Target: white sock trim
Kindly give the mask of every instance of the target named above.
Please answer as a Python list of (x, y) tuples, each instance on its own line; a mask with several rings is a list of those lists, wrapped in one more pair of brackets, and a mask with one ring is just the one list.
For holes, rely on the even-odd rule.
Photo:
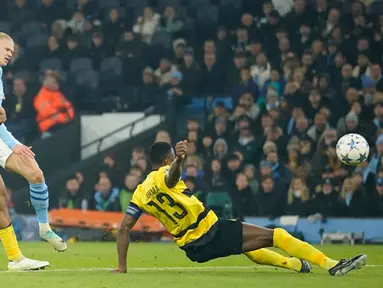
[(39, 227), (40, 233), (44, 233), (51, 230), (51, 228), (49, 224), (50, 223), (39, 223)]

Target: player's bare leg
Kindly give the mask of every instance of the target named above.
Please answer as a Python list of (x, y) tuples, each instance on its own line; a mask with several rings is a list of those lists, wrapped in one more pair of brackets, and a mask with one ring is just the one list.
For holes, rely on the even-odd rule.
[(9, 215), (7, 204), (8, 197), (6, 191), (4, 183), (0, 176), (0, 239), (6, 252), (8, 259), (8, 269), (13, 270), (24, 270), (24, 271), (41, 269), (49, 265), (49, 262), (45, 261), (38, 261), (34, 260), (24, 257), (19, 248), (18, 244)]
[(34, 158), (13, 154), (8, 159), (5, 166), (7, 170), (14, 172), (24, 177), (30, 183), (30, 195), (31, 203), (36, 212), (39, 223), (40, 237), (43, 241), (49, 242), (55, 250), (62, 252), (67, 249), (67, 245), (57, 234), (52, 231), (48, 221), (48, 215), (49, 197), (48, 188), (45, 182), (43, 173)]
[(243, 252), (245, 253), (267, 247), (276, 247), (283, 250), (292, 256), (315, 264), (327, 270), (333, 276), (342, 276), (353, 270), (362, 268), (366, 264), (367, 256), (363, 254), (358, 255), (350, 259), (337, 261), (330, 258), (309, 244), (293, 237), (284, 230), (279, 228), (275, 229), (269, 229), (245, 223), (243, 223)]

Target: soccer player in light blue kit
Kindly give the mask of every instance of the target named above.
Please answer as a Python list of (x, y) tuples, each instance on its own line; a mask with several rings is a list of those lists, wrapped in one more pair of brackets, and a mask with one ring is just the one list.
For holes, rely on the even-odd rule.
[[(49, 242), (55, 250), (62, 252), (67, 249), (66, 243), (55, 233), (51, 229), (48, 220), (48, 215), (49, 197), (48, 188), (45, 182), (44, 176), (34, 157), (35, 156), (30, 147), (25, 146), (12, 136), (4, 124), (0, 124), (0, 165), (7, 170), (14, 172), (22, 176), (29, 182), (30, 188), (30, 197), (31, 203), (36, 212), (39, 224), (40, 238), (44, 241)], [(0, 66), (6, 66), (10, 61), (14, 51), (14, 44), (13, 40), (9, 35), (0, 32)], [(1, 106), (4, 96), (2, 77), (3, 71), (0, 67), (0, 113), (5, 115), (5, 110)]]

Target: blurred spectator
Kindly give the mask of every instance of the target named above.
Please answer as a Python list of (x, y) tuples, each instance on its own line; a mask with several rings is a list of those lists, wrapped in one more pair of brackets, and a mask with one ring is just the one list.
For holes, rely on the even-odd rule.
[(100, 32), (93, 32), (92, 34), (91, 45), (89, 53), (89, 55), (92, 59), (94, 69), (99, 70), (100, 68), (102, 59), (112, 56), (112, 52), (109, 46), (105, 41), (104, 36), (105, 35)]
[(247, 61), (245, 51), (244, 53), (241, 49), (235, 53), (233, 62), (229, 66), (226, 73), (225, 80), (225, 92), (229, 93), (232, 91), (232, 87), (235, 87), (235, 85), (239, 84), (243, 81), (245, 82), (241, 84), (244, 86), (248, 86), (248, 88), (253, 89), (254, 89), (254, 85), (255, 83), (251, 81), (250, 72), (248, 68), (244, 71), (243, 77), (241, 80), (241, 68), (245, 68), (246, 62)]
[(121, 209), (121, 212), (125, 213), (126, 210), (133, 196), (133, 194), (139, 183), (140, 179), (140, 178), (135, 175), (131, 174), (127, 174), (125, 178), (123, 187), (119, 195), (119, 201)]
[(12, 93), (5, 99), (7, 100), (3, 102), (3, 106), (7, 112), (7, 126), (15, 137), (21, 141), (31, 140), (31, 136), (37, 136), (33, 134), (36, 130), (34, 121), (35, 117), (35, 112), (33, 108), (33, 96), (27, 86), (25, 82), (22, 78), (16, 78), (13, 80)]
[(120, 191), (118, 188), (112, 186), (111, 180), (107, 177), (101, 177), (98, 182), (95, 186), (94, 203), (94, 210), (100, 211), (104, 211), (115, 212), (121, 211), (119, 199), (119, 195)]
[(30, 91), (24, 79), (20, 78), (14, 78), (13, 83), (12, 89), (12, 93), (8, 96), (4, 102), (3, 106), (7, 112), (7, 121), (18, 120), (31, 120), (35, 115), (33, 108), (33, 96)]
[(255, 171), (255, 166), (251, 164), (247, 164), (244, 168), (244, 173), (247, 178), (248, 184), (251, 191), (253, 195), (256, 195), (259, 191), (259, 182), (256, 178)]
[(154, 71), (150, 67), (146, 67), (142, 73), (142, 81), (143, 85), (140, 86), (137, 92), (137, 97), (138, 101), (135, 104), (137, 109), (144, 109), (153, 105), (154, 104), (158, 104), (155, 106), (164, 107), (159, 103), (162, 103), (164, 99), (162, 99), (160, 91), (159, 86), (155, 81), (154, 75)]
[(236, 185), (237, 191), (233, 194), (234, 196), (234, 200), (237, 204), (237, 211), (239, 211), (240, 215), (247, 216), (251, 216), (256, 214), (256, 210), (254, 204), (254, 196), (251, 189), (250, 189), (248, 180), (245, 174), (243, 173), (239, 173), (236, 177)]
[(257, 201), (256, 199), (257, 207), (257, 215), (263, 217), (275, 218), (284, 214), (285, 202), (285, 198), (284, 194), (287, 191), (282, 191), (278, 189), (275, 184), (274, 180), (272, 176), (266, 176), (262, 179), (261, 186), (261, 191), (257, 195)]
[(217, 38), (215, 42), (215, 47), (214, 51), (208, 52), (209, 53), (216, 52), (218, 56), (218, 59), (222, 59), (229, 58), (232, 56), (231, 41), (228, 34), (226, 27), (222, 26), (221, 26), (217, 28), (216, 38)]
[(259, 53), (256, 57), (256, 64), (251, 66), (251, 75), (258, 86), (259, 87), (263, 87), (264, 83), (268, 80), (270, 79), (271, 70), (271, 66), (269, 62), (268, 61), (267, 56), (263, 53)]
[(370, 197), (370, 201), (368, 207), (370, 207), (369, 211), (368, 212), (368, 216), (377, 217), (383, 217), (383, 178), (378, 178), (376, 182), (375, 194), (374, 195)]
[(223, 161), (226, 157), (228, 154), (228, 144), (226, 140), (222, 138), (218, 138), (215, 142), (213, 148), (213, 153), (214, 157), (218, 159), (219, 161)]
[(175, 7), (168, 5), (164, 10), (163, 15), (160, 19), (159, 23), (159, 27), (163, 29), (169, 33), (174, 34), (180, 32), (183, 27), (184, 24), (181, 18), (181, 17), (178, 16), (176, 12)]
[(286, 209), (285, 214), (288, 215), (294, 215), (298, 216), (305, 217), (309, 216), (310, 210), (310, 192), (303, 178), (293, 178), (291, 182), (290, 187), (288, 191), (288, 200)]
[(160, 19), (160, 15), (157, 13), (155, 13), (151, 7), (145, 7), (144, 9), (143, 16), (138, 17), (137, 21), (133, 28), (133, 32), (134, 32), (141, 35), (143, 41), (147, 42), (145, 43), (150, 43), (152, 36), (154, 33), (157, 27), (158, 23)]
[(130, 167), (136, 165), (138, 160), (145, 157), (145, 150), (144, 148), (140, 146), (137, 146), (133, 148), (130, 160), (129, 161), (129, 165)]
[(103, 22), (103, 31), (108, 45), (115, 45), (115, 43), (118, 43), (121, 34), (123, 30), (123, 21), (121, 20), (119, 11), (115, 8), (111, 8), (108, 13), (107, 15), (107, 19)]
[(346, 178), (343, 183), (340, 196), (344, 206), (344, 211), (342, 216), (350, 217), (353, 216), (360, 217), (364, 217), (366, 213), (365, 209), (366, 205), (366, 202), (364, 198), (364, 191), (358, 187), (357, 183), (351, 178)]
[(253, 103), (257, 98), (259, 94), (259, 90), (257, 85), (251, 77), (250, 73), (250, 69), (246, 67), (242, 67), (240, 70), (240, 79), (238, 85), (233, 86), (233, 93), (232, 93), (234, 102), (235, 101), (239, 101), (237, 99), (243, 94), (247, 92), (253, 95)]
[(162, 130), (157, 132), (156, 137), (154, 142), (164, 142), (171, 143), (170, 134), (169, 136), (168, 132)]
[(58, 82), (53, 76), (49, 76), (44, 79), (43, 85), (38, 93), (33, 100), (33, 104), (35, 109), (37, 113), (36, 120), (40, 129), (41, 133), (52, 132), (57, 130), (61, 127), (71, 122), (75, 118), (75, 113), (72, 105), (67, 99), (60, 91)]
[(190, 47), (184, 49), (183, 63), (180, 65), (179, 70), (182, 73), (183, 77), (181, 84), (183, 89), (186, 94), (191, 96), (195, 96), (199, 93), (202, 80), (201, 69), (199, 64), (195, 61), (193, 49)]
[(173, 72), (172, 72), (170, 76), (171, 76), (170, 83), (166, 85), (165, 83), (164, 87), (168, 88), (167, 93), (170, 100), (177, 110), (182, 108), (184, 106), (189, 103), (190, 99), (185, 95), (183, 89), (182, 91), (181, 83), (183, 76), (181, 72), (177, 71)]
[(191, 195), (193, 195), (202, 201), (204, 201), (204, 199), (206, 191), (202, 190), (202, 188), (198, 186), (197, 185), (197, 181), (196, 177), (192, 176), (186, 176), (184, 180), (186, 186), (187, 186), (191, 193)]
[(321, 113), (317, 113), (315, 116), (314, 121), (314, 125), (309, 129), (307, 133), (310, 138), (315, 142), (316, 142), (320, 139), (323, 134), (329, 127), (329, 125), (325, 116)]
[(174, 74), (172, 73), (178, 72), (176, 66), (172, 65), (168, 58), (164, 58), (160, 60), (160, 62), (159, 66), (157, 69), (154, 74), (155, 75), (160, 86), (162, 86), (171, 82), (172, 77)]
[(216, 56), (215, 52), (204, 53), (204, 62), (202, 74), (203, 76), (202, 87), (201, 92), (205, 95), (221, 95), (222, 91), (223, 91), (223, 87), (222, 83), (223, 77), (220, 66), (217, 62)]
[(101, 169), (101, 172), (104, 172), (105, 176), (109, 177), (112, 182), (112, 184), (116, 185), (117, 183), (118, 185), (120, 184), (121, 174), (118, 168), (117, 169), (117, 164), (115, 159), (114, 156), (110, 155), (106, 155), (103, 160), (103, 165)]
[(148, 162), (146, 158), (144, 157), (137, 159), (137, 166), (140, 167), (141, 170), (143, 174), (143, 176), (147, 177), (146, 176), (149, 172)]
[(139, 63), (135, 64), (138, 65), (142, 59), (142, 56), (145, 49), (145, 45), (141, 42), (141, 40), (136, 38), (135, 34), (132, 31), (128, 30), (123, 33), (123, 34), (116, 49), (116, 52), (117, 56), (121, 56), (124, 59), (134, 59)]
[(74, 12), (71, 19), (67, 24), (68, 28), (70, 28), (72, 32), (72, 33), (77, 35), (79, 34), (83, 34), (85, 31), (85, 24), (86, 22), (85, 17), (82, 11), (79, 10)]
[(186, 44), (186, 41), (182, 38), (180, 38), (173, 41), (173, 54), (174, 58), (173, 62), (177, 67), (178, 68), (183, 64), (184, 60), (184, 52)]
[(222, 167), (222, 163), (223, 162), (218, 159), (213, 159), (211, 162), (211, 166), (209, 170), (207, 178), (208, 182), (207, 183), (213, 191), (228, 191), (229, 189), (228, 184), (223, 174)]
[(74, 35), (69, 35), (67, 38), (66, 42), (66, 46), (64, 52), (63, 60), (64, 67), (68, 69), (71, 62), (74, 59), (88, 56), (88, 50), (84, 47), (78, 42), (78, 36)]
[(266, 159), (272, 166), (272, 170), (274, 174), (278, 175), (278, 179), (279, 178), (285, 181), (290, 182), (292, 176), (290, 172), (286, 167), (280, 160), (277, 151), (271, 151), (266, 154)]
[(243, 26), (248, 31), (249, 37), (250, 38), (254, 38), (257, 36), (258, 32), (257, 24), (255, 21), (254, 16), (249, 13), (243, 13), (241, 17), (241, 26)]
[(283, 78), (278, 70), (279, 69), (272, 69), (270, 73), (270, 79), (265, 82), (263, 87), (261, 91), (261, 97), (265, 97), (267, 92), (269, 91), (269, 86), (277, 95), (281, 96), (283, 93), (285, 89), (286, 82), (284, 78)]
[(75, 176), (80, 186), (80, 189), (84, 187), (85, 182), (84, 181), (84, 174), (81, 172), (76, 172)]
[(67, 181), (66, 184), (66, 188), (63, 192), (59, 200), (59, 207), (61, 208), (74, 209), (78, 209), (87, 210), (88, 208), (88, 202), (86, 198), (84, 198), (83, 192), (81, 188), (80, 184), (75, 176), (71, 176)]
[(141, 169), (142, 168), (137, 165), (135, 165), (130, 168), (129, 173), (130, 174), (134, 175), (140, 179), (140, 181), (144, 180), (142, 179), (143, 173)]
[(341, 204), (340, 204), (338, 192), (330, 179), (326, 179), (321, 186), (318, 187), (315, 195), (315, 199), (313, 201), (313, 206), (312, 213), (320, 217), (334, 217), (341, 216), (342, 213)]
[(56, 37), (52, 35), (48, 39), (47, 46), (44, 52), (44, 57), (47, 58), (57, 58), (61, 59), (64, 55), (64, 49), (63, 47)]
[[(125, 81), (126, 85), (136, 85), (140, 87), (144, 84), (140, 79), (140, 73), (143, 66), (143, 60), (146, 53), (146, 46), (132, 31), (128, 30), (123, 33), (123, 34), (116, 48), (116, 55), (123, 59), (123, 74)], [(108, 43), (113, 47), (116, 43)], [(146, 98), (143, 98), (142, 101), (145, 102)]]
[(258, 155), (259, 143), (257, 143), (253, 134), (251, 131), (250, 124), (248, 117), (244, 116), (238, 119), (238, 127), (239, 133), (237, 141), (234, 145), (234, 150), (238, 150), (244, 155), (244, 159), (245, 163), (255, 163), (257, 159)]

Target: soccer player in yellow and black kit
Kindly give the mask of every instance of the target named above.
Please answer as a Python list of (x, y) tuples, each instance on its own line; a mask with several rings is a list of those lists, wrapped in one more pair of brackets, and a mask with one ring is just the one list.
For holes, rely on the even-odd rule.
[[(126, 265), (130, 231), (143, 212), (149, 213), (158, 219), (174, 237), (176, 244), (184, 251), (190, 260), (201, 263), (221, 257), (240, 254), (244, 254), (255, 263), (286, 268), (300, 272), (310, 272), (311, 268), (308, 261), (325, 269), (333, 276), (341, 276), (353, 270), (362, 268), (366, 263), (367, 257), (364, 253), (350, 259), (337, 261), (330, 258), (312, 246), (293, 237), (282, 228), (268, 229), (244, 223), (238, 220), (231, 220), (219, 219), (213, 211), (203, 205), (197, 198), (192, 195), (181, 178), (182, 162), (186, 156), (187, 141), (180, 141), (175, 148), (175, 152), (169, 144), (164, 142), (157, 142), (151, 147), (150, 156), (153, 171), (147, 177), (142, 184), (138, 186), (135, 192), (120, 226), (117, 237), (117, 246), (119, 267), (114, 272), (126, 273), (127, 269)], [(287, 258), (264, 247), (278, 247), (294, 257)]]

